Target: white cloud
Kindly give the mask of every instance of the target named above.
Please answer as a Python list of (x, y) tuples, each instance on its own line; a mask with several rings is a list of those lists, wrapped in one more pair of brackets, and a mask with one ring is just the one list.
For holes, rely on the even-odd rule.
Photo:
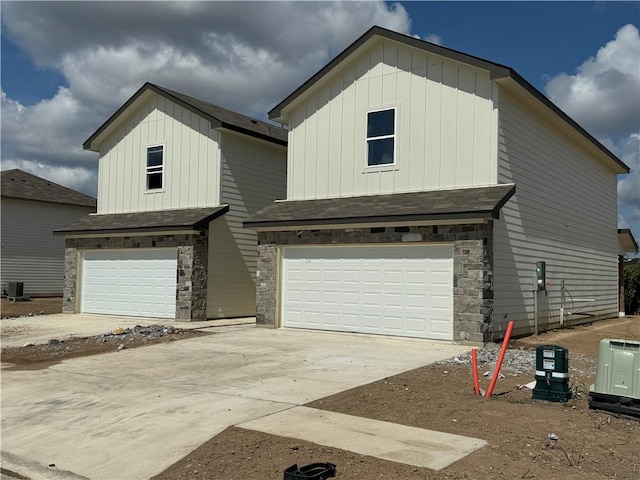
[(622, 147), (620, 155), (621, 159), (630, 167), (631, 173), (622, 177), (618, 183), (618, 199), (621, 204), (640, 207), (640, 133), (629, 136)]
[(441, 36), (434, 34), (428, 34), (424, 39), (425, 41), (439, 45), (443, 45), (443, 41)]
[(82, 131), (86, 129), (84, 123), (92, 118), (91, 112), (74, 97), (69, 89), (60, 87), (54, 97), (43, 100), (32, 106), (26, 107), (17, 102), (9, 99), (3, 91), (1, 100), (2, 118), (2, 159), (11, 158), (26, 159), (38, 162), (45, 162), (49, 159), (63, 155), (59, 162), (66, 164), (81, 164), (88, 158), (75, 134), (76, 131)]
[(640, 36), (638, 30), (634, 25), (628, 24), (619, 29), (614, 40), (609, 42), (597, 52), (596, 56), (586, 60), (573, 75), (563, 73), (551, 79), (546, 86), (546, 91), (550, 99), (595, 136), (600, 137), (634, 134), (640, 131)]
[(152, 2), (5, 2), (2, 6), (2, 32), (28, 53), (36, 65), (54, 69), (62, 73), (68, 85), (60, 88), (55, 95), (32, 106), (24, 106), (2, 94), (2, 168), (20, 165), (32, 173), (52, 171), (51, 179), (72, 187), (82, 185), (82, 191), (96, 192), (84, 186), (95, 179), (97, 154), (82, 151), (82, 142), (147, 80), (249, 115), (262, 116), (302, 82), (374, 24), (404, 33), (410, 30), (410, 19), (402, 5), (378, 2)]
[(631, 173), (619, 177), (618, 186), (618, 221), (620, 228), (631, 228), (635, 235), (640, 235), (640, 34), (634, 25), (628, 24), (619, 29), (614, 39), (598, 50), (595, 56), (587, 59), (573, 75), (563, 73), (549, 80), (546, 86), (546, 91), (551, 100), (555, 103), (597, 138), (631, 168)]
[(91, 169), (84, 167), (72, 167), (49, 165), (31, 161), (22, 160), (18, 161), (14, 160), (2, 160), (2, 170), (19, 169), (25, 171), (67, 187), (87, 194), (96, 197), (97, 176), (97, 172)]

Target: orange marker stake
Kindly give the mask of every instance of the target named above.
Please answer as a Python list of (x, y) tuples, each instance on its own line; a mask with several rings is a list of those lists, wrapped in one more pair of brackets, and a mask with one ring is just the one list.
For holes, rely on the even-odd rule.
[(514, 322), (510, 320), (503, 342), (502, 346), (494, 372), (488, 389), (486, 393), (486, 398), (490, 398), (498, 378), (501, 366), (503, 362), (504, 356), (508, 346), (509, 339), (513, 328)]
[(477, 349), (473, 348), (471, 351), (472, 366), (474, 386), (475, 395), (480, 395), (479, 380), (478, 376), (477, 359)]

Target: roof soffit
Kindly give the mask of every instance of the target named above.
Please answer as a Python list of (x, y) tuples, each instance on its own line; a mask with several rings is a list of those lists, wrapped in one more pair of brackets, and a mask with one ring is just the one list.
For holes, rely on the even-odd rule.
[(630, 229), (618, 229), (618, 240), (620, 248), (626, 252), (632, 253), (636, 253), (639, 251), (639, 247)]

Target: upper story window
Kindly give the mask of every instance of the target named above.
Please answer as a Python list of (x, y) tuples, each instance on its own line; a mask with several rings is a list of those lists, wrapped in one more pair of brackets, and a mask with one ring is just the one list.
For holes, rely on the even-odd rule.
[(395, 164), (395, 118), (396, 108), (367, 112), (367, 166), (374, 166)]
[(147, 148), (146, 184), (147, 190), (159, 189), (163, 188), (163, 179), (164, 163), (163, 146), (153, 146)]

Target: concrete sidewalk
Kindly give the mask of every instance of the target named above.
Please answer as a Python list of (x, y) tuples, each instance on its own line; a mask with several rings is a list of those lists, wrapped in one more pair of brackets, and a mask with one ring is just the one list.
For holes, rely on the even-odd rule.
[[(88, 357), (71, 359), (43, 370), (2, 371), (2, 449), (16, 456), (43, 465), (55, 464), (56, 468), (94, 479), (146, 479), (160, 472), (227, 427), (246, 422), (462, 353), (469, 348), (452, 344), (411, 339), (319, 332), (261, 329), (248, 325), (216, 329), (219, 334)], [(108, 325), (124, 326), (118, 318)]]
[(382, 459), (437, 470), (443, 469), (476, 450), (486, 445), (485, 441), (473, 438), (349, 415), (299, 406), (290, 409), (244, 423), (236, 426), (243, 428), (281, 436), (291, 437)]

